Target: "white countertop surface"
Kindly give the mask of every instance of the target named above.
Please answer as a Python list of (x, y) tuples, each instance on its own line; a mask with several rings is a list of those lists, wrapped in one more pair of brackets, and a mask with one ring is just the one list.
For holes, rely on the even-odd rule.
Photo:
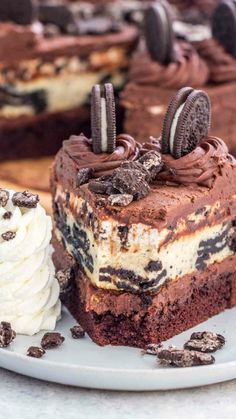
[(178, 419), (230, 419), (236, 418), (236, 380), (221, 384), (193, 389), (173, 391), (138, 393), (118, 392), (89, 390), (69, 387), (43, 382), (25, 377), (0, 369), (0, 379), (1, 387), (0, 400), (0, 418), (19, 419), (95, 419), (99, 418), (120, 419), (144, 419), (149, 418)]

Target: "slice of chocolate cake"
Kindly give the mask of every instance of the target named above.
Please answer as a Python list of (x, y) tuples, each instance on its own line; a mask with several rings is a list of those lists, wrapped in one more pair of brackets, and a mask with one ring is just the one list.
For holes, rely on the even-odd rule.
[[(158, 343), (183, 331), (236, 304), (236, 277), (235, 272), (236, 252), (236, 162), (221, 139), (207, 136), (210, 120), (210, 100), (204, 92), (189, 88), (181, 89), (171, 102), (163, 126), (162, 141), (151, 139), (141, 146), (127, 134), (117, 135), (114, 149), (114, 107), (110, 85), (103, 90), (97, 86), (93, 89), (92, 129), (96, 139), (89, 140), (82, 134), (65, 141), (55, 160), (51, 178), (54, 216), (54, 259), (60, 279), (62, 301), (94, 341), (100, 345), (110, 344), (143, 347), (149, 343)], [(93, 150), (96, 140), (96, 155)]]
[(78, 6), (53, 2), (46, 2), (33, 9), (33, 0), (21, 1), (15, 8), (15, 0), (4, 1), (0, 4), (0, 134), (1, 160), (17, 158), (35, 157), (54, 154), (60, 148), (62, 140), (75, 133), (89, 130), (89, 98), (91, 87), (94, 83), (112, 80), (118, 92), (123, 85), (125, 80), (129, 56), (136, 43), (138, 32), (137, 28), (118, 22), (104, 9), (101, 15), (95, 8), (90, 8), (88, 13), (85, 3)]

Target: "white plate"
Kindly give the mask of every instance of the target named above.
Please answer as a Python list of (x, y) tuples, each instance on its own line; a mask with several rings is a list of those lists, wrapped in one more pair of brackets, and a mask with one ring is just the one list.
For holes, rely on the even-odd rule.
[(62, 346), (56, 349), (48, 350), (45, 356), (41, 359), (36, 359), (25, 356), (27, 348), (32, 345), (39, 345), (42, 333), (33, 337), (17, 336), (10, 348), (0, 349), (0, 367), (8, 369), (31, 377), (63, 384), (93, 388), (116, 390), (133, 390), (140, 391), (185, 388), (210, 384), (224, 381), (236, 378), (236, 308), (225, 311), (225, 312), (190, 330), (169, 340), (166, 345), (172, 344), (181, 347), (193, 331), (200, 331), (209, 330), (223, 334), (227, 340), (226, 346), (215, 354), (216, 361), (214, 365), (190, 368), (164, 368), (158, 367), (154, 356), (142, 355), (139, 349), (120, 347), (98, 347), (88, 337), (78, 340), (72, 340), (69, 329), (76, 323), (69, 314), (64, 310), (62, 319), (59, 323), (57, 328), (66, 338)]

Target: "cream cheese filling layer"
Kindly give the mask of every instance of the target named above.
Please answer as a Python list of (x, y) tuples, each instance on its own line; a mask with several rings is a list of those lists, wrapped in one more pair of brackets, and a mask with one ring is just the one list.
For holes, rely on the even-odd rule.
[[(121, 240), (120, 228), (125, 227), (112, 219), (97, 221), (95, 225), (95, 232), (79, 219), (75, 220), (70, 210), (63, 208), (67, 215), (66, 224), (72, 232), (74, 224), (78, 226), (79, 230), (87, 239), (87, 247), (85, 252), (83, 248), (79, 249), (81, 256), (81, 264), (91, 282), (98, 287), (115, 290), (131, 288), (138, 291), (154, 290), (158, 288), (168, 280), (174, 281), (183, 276), (205, 268), (214, 263), (219, 263), (232, 254), (229, 244), (229, 239), (236, 230), (230, 223), (220, 222), (212, 226), (206, 225), (193, 232), (186, 233), (175, 240), (166, 244), (164, 242), (169, 232), (166, 228), (161, 231), (140, 223), (132, 224), (127, 232), (125, 243)], [(59, 240), (63, 238), (66, 244), (67, 251), (73, 256), (75, 247), (62, 235), (62, 232), (56, 227), (56, 235)], [(76, 206), (78, 213), (84, 203), (83, 199), (76, 197)], [(85, 264), (89, 254), (92, 259), (93, 263), (93, 270)], [(93, 214), (92, 208), (87, 204), (87, 215)], [(194, 220), (194, 214), (191, 214), (190, 220)], [(195, 216), (198, 221), (199, 215)], [(180, 232), (182, 227), (180, 222)]]

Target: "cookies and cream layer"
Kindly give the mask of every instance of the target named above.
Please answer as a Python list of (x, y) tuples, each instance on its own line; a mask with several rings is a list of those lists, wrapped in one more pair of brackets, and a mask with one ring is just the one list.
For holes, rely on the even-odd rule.
[[(174, 281), (186, 275), (202, 270), (215, 263), (219, 263), (234, 253), (234, 244), (235, 227), (231, 217), (222, 217), (214, 222), (214, 213), (220, 210), (220, 202), (216, 201), (214, 205), (204, 207), (208, 214), (207, 221), (205, 213), (197, 212), (190, 214), (184, 219), (180, 219), (171, 235), (168, 228), (158, 229), (140, 222), (127, 225), (109, 216), (102, 219), (97, 218), (94, 210), (83, 198), (70, 194), (66, 202), (66, 194), (58, 187), (55, 198), (55, 233), (58, 240), (64, 243), (66, 249), (76, 260), (81, 266), (92, 283), (100, 288), (115, 290), (129, 290), (141, 292), (150, 291), (155, 291), (168, 281)], [(194, 224), (194, 228), (190, 229), (188, 224)]]

